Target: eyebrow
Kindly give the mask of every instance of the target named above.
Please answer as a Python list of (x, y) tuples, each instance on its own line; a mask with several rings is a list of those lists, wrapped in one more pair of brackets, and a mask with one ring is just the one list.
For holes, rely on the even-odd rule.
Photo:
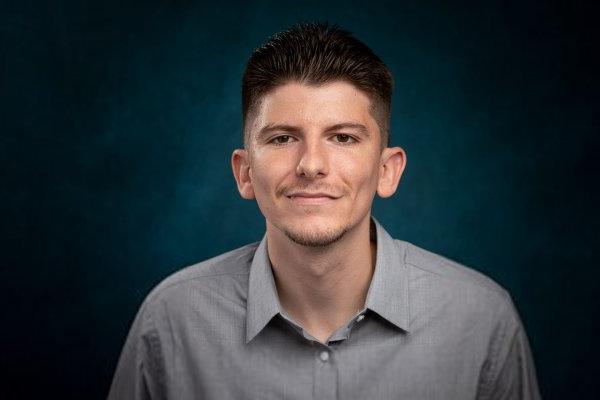
[[(260, 138), (274, 131), (291, 133), (300, 132), (302, 129), (296, 126), (287, 124), (268, 124), (261, 128), (257, 135), (257, 138)], [(357, 130), (361, 134), (365, 136), (369, 137), (370, 135), (366, 126), (362, 124), (358, 123), (349, 122), (345, 122), (332, 125), (326, 128), (324, 132), (330, 132), (345, 129), (350, 129)]]

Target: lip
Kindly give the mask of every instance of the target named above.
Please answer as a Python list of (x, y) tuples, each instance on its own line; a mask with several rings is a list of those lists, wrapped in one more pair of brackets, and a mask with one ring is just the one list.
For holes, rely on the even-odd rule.
[(294, 192), (286, 195), (287, 198), (300, 205), (315, 205), (326, 204), (335, 201), (338, 197), (333, 196), (326, 193), (319, 192), (315, 193), (303, 192)]

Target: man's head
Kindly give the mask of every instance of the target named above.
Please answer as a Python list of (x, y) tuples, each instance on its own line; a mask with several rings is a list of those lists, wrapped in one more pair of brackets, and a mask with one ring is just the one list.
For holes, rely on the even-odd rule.
[[(260, 49), (267, 49), (274, 40), (278, 49), (286, 53), (285, 62), (262, 62), (260, 57), (247, 70), (244, 78), (245, 148), (233, 152), (232, 165), (240, 194), (247, 199), (255, 198), (267, 222), (268, 231), (278, 231), (294, 242), (305, 246), (322, 247), (334, 243), (358, 225), (367, 223), (375, 192), (385, 198), (394, 194), (405, 164), (405, 152), (399, 147), (387, 148), (387, 134), (383, 135), (389, 124), (389, 98), (391, 94), (391, 76), (383, 64), (366, 46), (343, 31), (335, 30), (331, 32), (325, 25), (301, 25), (275, 37)], [(388, 86), (379, 83), (378, 88), (387, 87), (390, 92), (365, 89), (365, 82), (377, 83), (375, 77), (387, 80)], [(304, 75), (281, 75), (281, 71), (296, 71), (301, 64), (310, 67)], [(339, 71), (351, 72), (362, 78), (358, 84)], [(367, 67), (365, 59), (376, 60), (373, 72)], [(385, 128), (382, 128), (381, 110), (385, 110)], [(320, 80), (315, 80), (314, 71), (319, 71)], [(253, 69), (260, 73), (261, 79), (252, 74)], [(306, 43), (306, 48), (301, 47), (300, 36)], [(381, 96), (387, 96), (387, 103)]]

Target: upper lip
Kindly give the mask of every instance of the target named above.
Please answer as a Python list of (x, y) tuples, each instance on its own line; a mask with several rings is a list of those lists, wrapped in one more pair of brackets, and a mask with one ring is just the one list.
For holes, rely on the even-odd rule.
[(339, 197), (327, 193), (321, 192), (314, 192), (296, 191), (298, 192), (294, 192), (288, 193), (285, 195), (288, 197), (299, 197), (314, 198), (327, 197), (335, 199)]

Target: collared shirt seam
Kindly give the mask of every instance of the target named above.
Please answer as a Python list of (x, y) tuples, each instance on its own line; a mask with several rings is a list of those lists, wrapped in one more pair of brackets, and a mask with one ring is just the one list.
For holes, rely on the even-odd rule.
[[(176, 336), (173, 327), (171, 316), (167, 309), (167, 305), (165, 301), (162, 304), (164, 314), (164, 318), (169, 331), (169, 333), (172, 349), (179, 349), (176, 341)], [(176, 357), (179, 351), (171, 351), (170, 363), (171, 363), (169, 370), (174, 371), (177, 364), (176, 361)], [(175, 382), (174, 387), (179, 386)], [(178, 374), (174, 373), (173, 375), (175, 376)]]
[(249, 275), (249, 272), (242, 273), (224, 273), (207, 275), (197, 276), (182, 279), (164, 286), (160, 284), (155, 288), (153, 292), (150, 293), (146, 302), (151, 302), (155, 301), (157, 297), (159, 297), (162, 293), (168, 289), (197, 280), (204, 278), (208, 278), (222, 276), (228, 276)]
[(149, 326), (148, 330), (144, 333), (149, 347), (148, 352), (149, 357), (153, 360), (151, 365), (147, 365), (148, 371), (158, 378), (157, 380), (161, 388), (163, 396), (166, 396), (167, 384), (167, 376), (164, 355), (164, 347), (161, 343), (159, 331), (154, 320), (156, 310), (150, 309), (146, 319)]
[[(511, 335), (509, 335), (510, 330), (509, 327), (505, 327), (502, 331), (500, 336), (496, 341), (490, 352), (490, 371), (487, 378), (482, 384), (484, 397), (488, 398), (499, 375), (503, 365), (507, 360), (508, 354), (502, 361), (499, 359), (500, 351), (504, 348), (510, 348), (512, 343), (517, 337), (521, 328), (518, 324), (512, 331), (513, 331)], [(509, 346), (503, 345), (507, 337), (511, 338), (508, 340)]]
[(487, 292), (493, 293), (505, 299), (506, 297), (506, 290), (494, 281), (490, 282), (498, 286), (496, 288), (490, 284), (481, 283), (474, 279), (463, 279), (452, 277), (430, 270), (408, 261), (405, 261), (406, 265), (412, 266), (422, 271), (439, 277), (443, 279), (448, 281), (460, 283), (469, 286), (474, 286), (484, 290)]

